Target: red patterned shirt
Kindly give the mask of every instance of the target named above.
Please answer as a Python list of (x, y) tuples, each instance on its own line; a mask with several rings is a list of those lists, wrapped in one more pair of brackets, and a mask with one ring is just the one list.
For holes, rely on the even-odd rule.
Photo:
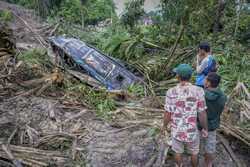
[(195, 86), (190, 83), (185, 83), (185, 85), (178, 84), (178, 85), (168, 90), (166, 94), (165, 110), (171, 113), (171, 129), (172, 137), (180, 141), (186, 142), (190, 142), (194, 141), (199, 134), (198, 132), (197, 125), (197, 116), (199, 112), (204, 112), (206, 109), (204, 93), (203, 89), (199, 87)]

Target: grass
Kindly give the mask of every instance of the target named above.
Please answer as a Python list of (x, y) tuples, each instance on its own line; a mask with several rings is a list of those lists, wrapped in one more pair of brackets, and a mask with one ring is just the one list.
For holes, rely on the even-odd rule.
[(141, 97), (145, 95), (144, 91), (144, 87), (142, 85), (138, 84), (131, 84), (133, 85), (129, 85), (129, 87), (127, 89), (129, 93), (138, 96), (136, 97)]
[(148, 129), (148, 135), (151, 137), (156, 137), (158, 133), (159, 134), (160, 133), (160, 129), (158, 128), (152, 127)]
[(113, 111), (116, 109), (115, 104), (113, 99), (108, 99), (110, 98), (106, 99), (105, 99), (99, 102), (98, 101), (97, 108), (97, 116), (98, 116), (104, 119), (108, 120), (112, 119), (111, 114), (112, 114), (112, 110)]
[(13, 16), (11, 12), (12, 11), (7, 10), (4, 10), (0, 11), (0, 20), (5, 21), (3, 22), (8, 22), (12, 21), (13, 17)]
[(25, 63), (30, 67), (35, 67), (40, 68), (45, 71), (51, 70), (53, 66), (48, 55), (47, 56), (47, 51), (44, 49), (31, 49), (33, 50), (29, 50), (24, 53), (23, 53), (18, 56), (19, 60), (23, 61)]
[(111, 114), (116, 108), (114, 101), (111, 97), (109, 97), (105, 91), (101, 90), (94, 90), (88, 86), (78, 82), (79, 83), (73, 83), (69, 81), (66, 85), (65, 90), (68, 95), (69, 98), (73, 98), (76, 100), (80, 101), (85, 105), (95, 110), (96, 110), (96, 112), (97, 116), (103, 119), (110, 120), (111, 118)]

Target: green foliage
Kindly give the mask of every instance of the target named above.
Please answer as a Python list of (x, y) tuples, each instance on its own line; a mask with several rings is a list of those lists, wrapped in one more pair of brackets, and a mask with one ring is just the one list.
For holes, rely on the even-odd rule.
[[(138, 21), (144, 13), (142, 6), (143, 0), (134, 0), (127, 3), (125, 11), (120, 20), (113, 20), (112, 25), (101, 29), (93, 30), (81, 30), (73, 29), (70, 23), (61, 25), (59, 33), (64, 33), (78, 38), (93, 45), (108, 54), (134, 65), (148, 77), (156, 82), (166, 78), (165, 73), (159, 73), (161, 65), (167, 61), (169, 53), (175, 42), (181, 24), (185, 24), (185, 31), (177, 47), (177, 52), (174, 54), (179, 54), (179, 48), (195, 48), (200, 41), (209, 41), (212, 45), (213, 52), (217, 57), (220, 64), (219, 72), (223, 77), (222, 86), (228, 93), (236, 84), (238, 80), (249, 86), (249, 70), (249, 51), (246, 47), (249, 43), (249, 32), (250, 22), (249, 15), (245, 12), (241, 12), (239, 20), (239, 25), (236, 38), (234, 36), (237, 20), (236, 5), (234, 0), (228, 0), (221, 19), (223, 26), (223, 31), (214, 34), (211, 30), (214, 24), (218, 1), (210, 0), (206, 1), (194, 0), (189, 0), (185, 1), (179, 0), (174, 1), (168, 0), (162, 0), (162, 10), (149, 15), (157, 23), (149, 26), (140, 25)], [(83, 3), (79, 0), (67, 1), (69, 0), (63, 0), (57, 8), (61, 10), (54, 10), (54, 16), (60, 15), (67, 22), (82, 23), (81, 13), (84, 13), (84, 23), (94, 24), (101, 20), (112, 17), (113, 9), (113, 4), (111, 1), (95, 0), (88, 0)], [(100, 102), (107, 97), (104, 96), (95, 102), (94, 98), (98, 98), (100, 94), (96, 97), (94, 92), (88, 99), (89, 103), (103, 111), (110, 110), (112, 102)], [(185, 58), (178, 58), (173, 64), (173, 66), (183, 62), (192, 64), (196, 53), (194, 51)], [(132, 86), (130, 92), (142, 93), (143, 91)], [(30, 0), (22, 0), (27, 2)]]
[(61, 3), (60, 7), (59, 7), (57, 15), (62, 18), (63, 18), (63, 20), (67, 22), (71, 22), (80, 24), (80, 23), (84, 22), (85, 16), (87, 12), (87, 9), (82, 5), (80, 0), (64, 0), (63, 3)]
[(250, 15), (248, 14), (244, 14), (239, 17), (241, 17), (239, 25), (239, 29), (242, 31), (245, 31), (249, 29), (250, 25)]
[(28, 8), (35, 9), (35, 10), (40, 16), (45, 17), (46, 17), (52, 13), (54, 13), (52, 12), (58, 8), (56, 7), (59, 7), (63, 0), (6, 0), (9, 2), (15, 3), (26, 7)]
[(114, 13), (114, 8), (115, 8), (112, 0), (6, 0), (6, 1), (22, 5), (28, 8), (35, 9), (36, 12), (41, 16), (45, 18), (50, 17), (59, 17), (63, 19), (63, 21), (79, 24), (96, 24), (97, 22), (102, 21), (108, 18), (111, 18)]
[(18, 56), (19, 60), (23, 61), (27, 66), (32, 67), (41, 68), (41, 70), (45, 71), (49, 71), (47, 70), (52, 69), (53, 66), (48, 55), (47, 56), (47, 51), (44, 49), (34, 49), (30, 50), (26, 51), (28, 52), (23, 53)]
[(85, 19), (86, 24), (95, 24), (100, 21), (102, 21), (108, 18), (109, 18), (113, 17), (111, 16), (116, 14), (114, 12), (114, 8), (115, 8), (112, 0), (88, 0), (86, 3), (86, 8), (88, 9), (87, 16), (86, 21)]
[(205, 23), (210, 20), (209, 19), (206, 15), (212, 14), (214, 14), (214, 11), (217, 1), (211, 0), (204, 1), (196, 0), (184, 0), (186, 1), (178, 0), (173, 1), (171, 0), (162, 0), (162, 4), (163, 12), (162, 10), (163, 17), (165, 21), (170, 21), (173, 23), (180, 23), (181, 20), (185, 21), (185, 23), (187, 23), (193, 19), (199, 19), (197, 20), (202, 21), (198, 23)]
[(240, 33), (238, 35), (239, 40), (244, 43), (249, 43), (249, 47), (250, 45), (250, 14), (244, 13), (241, 15), (240, 16), (239, 27), (239, 31)]
[(145, 95), (144, 92), (144, 87), (142, 85), (138, 84), (133, 84), (131, 85), (127, 88), (128, 92), (135, 95), (139, 97), (141, 97)]
[(104, 40), (102, 44), (103, 45), (102, 48), (108, 53), (115, 56), (115, 57), (120, 58), (122, 58), (119, 56), (123, 54), (118, 53), (121, 51), (120, 48), (122, 44), (122, 43), (126, 42), (130, 40), (130, 34), (124, 29), (120, 27), (117, 27), (117, 28), (114, 32), (113, 29), (106, 29), (106, 30), (102, 35), (103, 40)]
[[(218, 53), (217, 56), (217, 60), (219, 64), (219, 73), (222, 77), (222, 81), (221, 85), (224, 90), (229, 93), (232, 89), (236, 86), (237, 82), (241, 82), (245, 84), (246, 85), (250, 85), (250, 80), (249, 76), (250, 74), (250, 70), (246, 70), (250, 68), (250, 55), (248, 50), (242, 44), (231, 42), (229, 42), (224, 45), (217, 44), (217, 45), (218, 46), (213, 49)], [(229, 40), (228, 38), (224, 40)]]
[(78, 0), (63, 0), (63, 1), (60, 5), (59, 10), (55, 11), (57, 12), (56, 14), (65, 19), (65, 21), (72, 23), (83, 24), (95, 24), (98, 22), (112, 17), (112, 14), (114, 14), (114, 5), (112, 0), (89, 0), (82, 2), (84, 1)]
[(101, 118), (107, 119), (107, 120), (111, 119), (111, 113), (116, 109), (115, 105), (114, 100), (109, 97), (104, 90), (94, 90), (89, 87), (85, 85), (80, 83), (75, 83), (69, 82), (64, 86), (66, 86), (65, 88), (66, 92), (71, 93), (69, 92), (74, 92), (75, 95), (79, 95), (75, 97), (78, 100), (82, 101), (83, 104), (86, 104), (92, 108), (96, 110), (96, 114)]
[[(167, 30), (170, 35), (171, 33), (176, 26), (178, 27), (181, 23), (182, 22), (185, 26), (185, 31), (182, 39), (180, 43), (183, 45), (188, 45), (192, 44), (197, 43), (202, 40), (207, 39), (207, 35), (208, 36), (213, 33), (213, 26), (215, 23), (216, 14), (218, 6), (218, 1), (210, 0), (205, 1), (195, 0), (189, 0), (185, 1), (179, 0), (174, 1), (168, 0), (162, 0), (162, 8), (163, 8), (162, 12), (163, 18), (165, 23), (163, 24), (168, 26), (166, 30)], [(220, 22), (224, 22), (224, 14), (221, 19), (222, 21)], [(232, 4), (228, 0), (227, 4), (228, 6)], [(232, 32), (232, 29), (229, 31)]]
[(115, 104), (113, 100), (111, 99), (103, 99), (103, 101), (102, 101), (98, 104), (97, 105), (97, 116), (98, 116), (104, 119), (111, 119), (112, 110), (113, 111), (114, 111), (116, 107), (115, 108)]
[(151, 137), (155, 137), (160, 133), (160, 129), (158, 128), (149, 128), (148, 131), (148, 135)]
[(0, 13), (0, 20), (5, 21), (3, 22), (8, 22), (12, 20), (13, 19), (13, 15), (12, 15), (11, 11), (7, 10), (1, 10)]

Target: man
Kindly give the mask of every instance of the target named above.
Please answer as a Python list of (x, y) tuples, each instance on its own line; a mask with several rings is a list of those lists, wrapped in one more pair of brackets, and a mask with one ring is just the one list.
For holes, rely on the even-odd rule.
[(208, 129), (208, 137), (204, 139), (201, 140), (202, 145), (205, 152), (204, 156), (206, 165), (208, 167), (212, 167), (213, 156), (216, 150), (216, 129), (219, 128), (220, 122), (220, 116), (224, 109), (224, 108), (226, 101), (226, 97), (223, 92), (222, 92), (218, 86), (220, 82), (221, 78), (219, 75), (214, 72), (210, 73), (209, 73), (205, 80), (204, 87), (205, 85), (205, 96), (207, 108)]
[(199, 150), (199, 145), (200, 141), (199, 136), (199, 132), (197, 126), (197, 116), (200, 121), (203, 128), (201, 131), (203, 137), (207, 137), (207, 126), (206, 107), (205, 103), (204, 92), (202, 88), (193, 85), (189, 82), (192, 75), (192, 69), (189, 65), (185, 64), (181, 64), (173, 70), (176, 73), (179, 84), (176, 86), (168, 90), (166, 94), (166, 100), (165, 109), (163, 130), (171, 121), (172, 149), (175, 153), (176, 166), (181, 167), (182, 165), (182, 155), (184, 152), (184, 146), (191, 155), (192, 166), (196, 167), (198, 163), (197, 157)]
[(211, 54), (211, 50), (209, 44), (207, 42), (203, 42), (202, 44), (201, 42), (198, 48), (198, 52), (196, 66), (197, 64), (196, 69), (197, 74), (196, 81), (196, 85), (202, 87), (204, 87), (204, 82), (205, 78), (209, 72), (216, 72), (216, 62), (214, 58)]

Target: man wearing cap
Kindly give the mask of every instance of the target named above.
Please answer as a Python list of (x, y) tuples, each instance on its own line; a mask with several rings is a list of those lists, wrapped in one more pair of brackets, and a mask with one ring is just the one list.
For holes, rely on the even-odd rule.
[[(226, 101), (226, 97), (224, 93), (220, 90), (219, 85), (221, 78), (219, 75), (214, 72), (210, 72), (207, 76), (204, 83), (205, 89), (205, 96), (207, 108), (208, 129), (208, 137), (201, 140), (201, 147), (203, 151), (204, 149), (205, 166), (208, 167), (212, 167), (213, 158), (216, 151), (216, 129), (219, 128), (220, 122), (220, 116), (224, 109), (224, 108)], [(198, 129), (201, 129), (200, 125)]]
[(207, 42), (203, 42), (199, 44), (197, 57), (196, 66), (197, 64), (196, 69), (197, 74), (196, 79), (196, 85), (204, 88), (204, 82), (205, 78), (208, 74), (210, 72), (216, 72), (216, 62), (214, 58), (211, 54), (211, 50), (209, 44)]
[(179, 84), (176, 86), (168, 90), (166, 94), (164, 121), (163, 129), (171, 122), (172, 149), (175, 153), (176, 166), (181, 167), (182, 165), (182, 155), (184, 152), (184, 148), (186, 148), (188, 153), (191, 155), (192, 166), (196, 167), (198, 163), (197, 154), (198, 156), (200, 142), (199, 133), (197, 126), (197, 117), (201, 124), (202, 128), (201, 132), (203, 137), (207, 137), (207, 124), (206, 107), (203, 89), (197, 86), (193, 85), (189, 82), (192, 75), (192, 69), (189, 65), (185, 64), (181, 64), (173, 70), (176, 73)]

